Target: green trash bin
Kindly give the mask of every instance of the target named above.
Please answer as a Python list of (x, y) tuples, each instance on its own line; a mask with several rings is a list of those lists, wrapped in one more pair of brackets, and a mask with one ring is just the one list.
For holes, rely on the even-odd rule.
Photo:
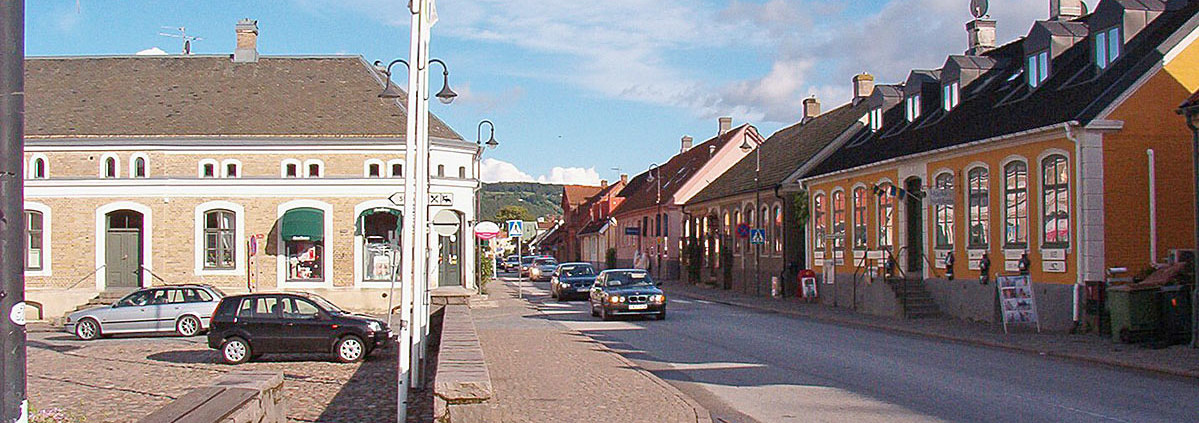
[(1160, 321), (1160, 309), (1157, 302), (1157, 293), (1160, 288), (1156, 286), (1146, 287), (1136, 287), (1128, 285), (1110, 287), (1107, 291), (1107, 305), (1110, 313), (1111, 329), (1113, 340), (1126, 343), (1139, 342), (1151, 339), (1159, 329)]

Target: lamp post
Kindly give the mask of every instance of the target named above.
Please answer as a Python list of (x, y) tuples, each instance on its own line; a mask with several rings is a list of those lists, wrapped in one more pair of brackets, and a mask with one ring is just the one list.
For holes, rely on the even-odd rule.
[[(739, 148), (744, 152), (748, 154), (750, 150), (754, 150), (755, 156), (755, 162), (754, 185), (755, 192), (754, 213), (759, 215), (758, 222), (762, 222), (764, 218), (760, 212), (760, 189), (759, 185), (760, 177), (760, 149), (750, 144), (749, 139), (750, 130), (747, 127), (743, 142)], [(754, 244), (755, 258), (755, 294), (760, 295), (761, 282), (760, 275), (760, 267), (761, 245)]]
[[(1199, 105), (1191, 104), (1179, 111), (1185, 114), (1187, 125), (1192, 132), (1193, 138), (1192, 143), (1193, 175), (1195, 183), (1194, 187), (1195, 213), (1194, 232), (1196, 244), (1196, 251), (1199, 251), (1199, 120)], [(1192, 262), (1195, 284), (1192, 288), (1192, 348), (1199, 348), (1199, 257), (1193, 257)]]
[(25, 1), (5, 1), (0, 7), (0, 44), (3, 58), (0, 62), (0, 151), (0, 216), (5, 216), (0, 222), (0, 314), (0, 347), (4, 350), (0, 360), (0, 421), (10, 422), (27, 420), (27, 387), (24, 262), (24, 227), (23, 211), (24, 187), (23, 182), (24, 89)]
[[(481, 172), (481, 162), (483, 152), (487, 149), (495, 149), (499, 145), (494, 136), (495, 128), (493, 123), (489, 120), (484, 120), (479, 123), (477, 130), (477, 137), (476, 141), (477, 145), (475, 164), (475, 171), (474, 175), (477, 181), (474, 197), (476, 214), (481, 206), (481, 189), (482, 185)], [(481, 132), (484, 124), (489, 125), (490, 131), (489, 139), (485, 142), (482, 141)], [(493, 256), (492, 260), (493, 264), (493, 269), (492, 273), (493, 277), (498, 277), (498, 273), (494, 271), (498, 256), (492, 248)], [(476, 239), (479, 244), (479, 251), (482, 252), (482, 240)]]
[[(658, 164), (652, 163), (647, 173), (649, 182), (656, 182), (656, 197), (655, 204), (656, 208), (655, 233), (655, 240), (661, 241), (657, 238), (661, 236), (662, 226), (661, 203), (661, 187), (660, 168)], [(660, 248), (655, 248), (655, 278), (661, 279), (661, 257)], [(661, 242), (656, 243), (661, 244)]]
[[(410, 70), (410, 66), (408, 62), (402, 59), (396, 59), (389, 63), (386, 67), (382, 67), (382, 61), (375, 61), (374, 65), (382, 71), (386, 77), (384, 90), (378, 94), (378, 97), (388, 99), (396, 99), (404, 95), (395, 85), (391, 84), (391, 68), (395, 65), (400, 63), (404, 64), (405, 68)], [(440, 59), (430, 59), (429, 63), (437, 63), (441, 65), (443, 69), (443, 87), (435, 96), (443, 104), (450, 104), (456, 99), (457, 95), (449, 86), (448, 77), (449, 74), (447, 65)], [(424, 100), (428, 100), (427, 92), (426, 94)]]

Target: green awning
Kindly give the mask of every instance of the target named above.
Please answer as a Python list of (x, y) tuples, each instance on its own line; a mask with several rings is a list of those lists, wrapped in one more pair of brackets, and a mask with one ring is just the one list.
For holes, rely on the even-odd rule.
[(323, 239), (324, 232), (323, 229), (324, 218), (322, 210), (311, 208), (298, 208), (287, 211), (280, 220), (280, 233), (284, 241), (297, 240), (304, 240), (319, 241)]
[(368, 209), (360, 213), (356, 221), (356, 226), (355, 235), (364, 235), (364, 223), (366, 216), (378, 213), (387, 213), (396, 217), (396, 230), (397, 234), (400, 233), (403, 221), (401, 211), (395, 209), (384, 207), (380, 207), (376, 208)]

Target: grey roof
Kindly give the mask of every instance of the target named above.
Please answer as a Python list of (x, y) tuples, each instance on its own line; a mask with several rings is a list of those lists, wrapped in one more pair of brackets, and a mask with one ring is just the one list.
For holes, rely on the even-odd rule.
[[(359, 56), (285, 57), (263, 56), (254, 63), (233, 63), (228, 56), (173, 56), (56, 57), (26, 58), (26, 136), (31, 137), (146, 136), (404, 137), (406, 117), (404, 102), (377, 98), (384, 79)], [(430, 113), (430, 137), (461, 141), (461, 136)]]

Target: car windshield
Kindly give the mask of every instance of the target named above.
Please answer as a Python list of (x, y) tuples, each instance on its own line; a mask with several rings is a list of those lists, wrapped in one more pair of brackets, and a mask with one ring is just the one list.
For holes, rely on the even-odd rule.
[(317, 295), (313, 294), (309, 294), (308, 298), (321, 307), (328, 311), (335, 313), (341, 314), (345, 314), (345, 312), (331, 302)]
[(515, 256), (510, 256), (506, 258), (507, 263), (508, 262), (515, 262), (519, 261), (519, 258)]
[(521, 263), (526, 265), (532, 263), (534, 259), (533, 257), (525, 257), (521, 259)]
[(218, 298), (222, 298), (227, 296), (227, 294), (221, 290), (215, 287), (211, 286), (207, 286), (207, 289), (211, 291), (216, 294)]
[(607, 273), (606, 279), (608, 287), (625, 287), (643, 285), (653, 285), (653, 282), (648, 273), (643, 271), (617, 271)]
[(557, 266), (557, 261), (553, 259), (540, 259), (536, 261), (536, 265), (541, 266)]
[(561, 274), (567, 277), (571, 277), (592, 276), (596, 274), (595, 269), (589, 265), (567, 265), (561, 267)]
[(144, 290), (135, 292), (125, 297), (118, 301), (117, 306), (144, 306), (150, 304), (152, 297), (152, 292), (149, 290)]

